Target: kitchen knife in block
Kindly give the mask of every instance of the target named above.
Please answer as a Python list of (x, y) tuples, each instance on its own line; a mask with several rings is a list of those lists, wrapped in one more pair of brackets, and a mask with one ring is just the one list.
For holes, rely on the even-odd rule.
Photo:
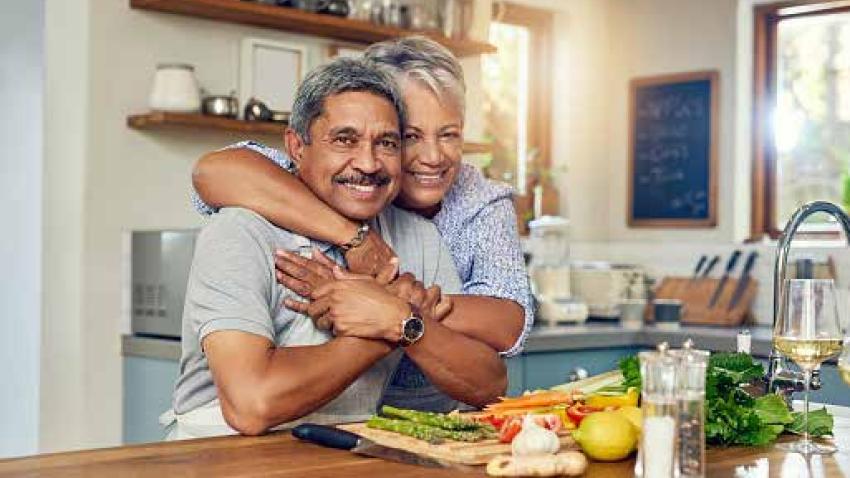
[(708, 255), (702, 255), (698, 261), (698, 262), (694, 270), (692, 278), (692, 282), (697, 280), (699, 276), (700, 272), (708, 259)]
[(708, 308), (713, 308), (716, 304), (721, 294), (724, 287), (728, 280), (731, 273), (734, 269), (741, 254), (741, 250), (735, 250), (730, 257), (727, 263), (724, 273), (719, 282), (709, 302)]
[(707, 265), (703, 271), (701, 275), (702, 278), (705, 278), (709, 276), (719, 261), (720, 260), (720, 256), (718, 255), (714, 255)]
[(728, 312), (729, 311), (733, 310), (735, 306), (739, 303), (750, 282), (752, 270), (758, 255), (757, 251), (752, 251), (748, 256), (738, 282), (731, 299), (727, 307)]
[(475, 470), (469, 466), (420, 455), (416, 453), (381, 445), (354, 433), (331, 426), (306, 423), (296, 426), (292, 431), (292, 435), (302, 440), (327, 447), (350, 451), (356, 454), (402, 463), (429, 467), (450, 468), (468, 471)]

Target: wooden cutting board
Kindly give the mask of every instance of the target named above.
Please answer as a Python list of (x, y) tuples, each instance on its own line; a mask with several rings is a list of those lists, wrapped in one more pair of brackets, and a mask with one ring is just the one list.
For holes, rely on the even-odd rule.
[[(352, 423), (337, 426), (340, 428), (352, 432), (384, 446), (409, 451), (423, 456), (466, 465), (482, 465), (488, 463), (494, 456), (511, 454), (511, 445), (501, 443), (494, 439), (473, 443), (448, 440), (436, 445), (411, 437), (392, 432), (368, 428), (364, 423)], [(563, 451), (578, 448), (571, 436), (568, 434), (560, 436)]]

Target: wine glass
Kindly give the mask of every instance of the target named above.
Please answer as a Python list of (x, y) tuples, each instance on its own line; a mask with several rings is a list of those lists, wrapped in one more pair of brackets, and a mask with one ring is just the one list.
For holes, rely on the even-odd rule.
[(842, 348), (843, 336), (838, 313), (834, 281), (830, 279), (791, 279), (786, 282), (779, 315), (774, 332), (774, 346), (781, 353), (792, 359), (803, 371), (805, 384), (805, 403), (803, 429), (803, 440), (779, 446), (783, 449), (804, 454), (828, 454), (835, 451), (835, 447), (813, 443), (810, 439), (808, 426), (809, 392), (812, 371), (818, 368), (822, 362), (839, 354)]

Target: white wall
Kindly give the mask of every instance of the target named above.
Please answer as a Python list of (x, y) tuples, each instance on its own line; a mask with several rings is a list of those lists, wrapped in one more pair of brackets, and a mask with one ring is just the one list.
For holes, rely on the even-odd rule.
[(41, 0), (24, 2), (1, 0), (0, 8), (0, 101), (5, 112), (0, 117), (0, 143), (4, 151), (0, 154), (0, 201), (4, 206), (3, 226), (0, 233), (0, 362), (0, 457), (35, 453), (38, 445), (39, 360), (41, 300), (42, 146), (42, 91), (44, 68), (44, 46), (43, 42), (44, 6)]

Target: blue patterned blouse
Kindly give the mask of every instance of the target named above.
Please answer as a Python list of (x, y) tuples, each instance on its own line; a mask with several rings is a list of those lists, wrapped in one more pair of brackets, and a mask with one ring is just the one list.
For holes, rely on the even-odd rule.
[[(452, 255), (462, 281), (464, 294), (486, 296), (512, 300), (522, 306), (525, 312), (525, 323), (523, 332), (515, 344), (501, 355), (509, 357), (520, 353), (534, 318), (529, 281), (522, 254), (516, 224), (516, 217), (512, 201), (512, 190), (509, 186), (488, 180), (473, 166), (463, 163), (454, 184), (445, 197), (441, 210), (434, 216), (433, 221)], [(234, 144), (225, 149), (248, 148), (261, 154), (288, 171), (293, 170), (293, 163), (284, 153), (256, 142), (247, 141)], [(199, 212), (207, 216), (217, 211), (203, 202), (194, 189), (191, 202)]]

